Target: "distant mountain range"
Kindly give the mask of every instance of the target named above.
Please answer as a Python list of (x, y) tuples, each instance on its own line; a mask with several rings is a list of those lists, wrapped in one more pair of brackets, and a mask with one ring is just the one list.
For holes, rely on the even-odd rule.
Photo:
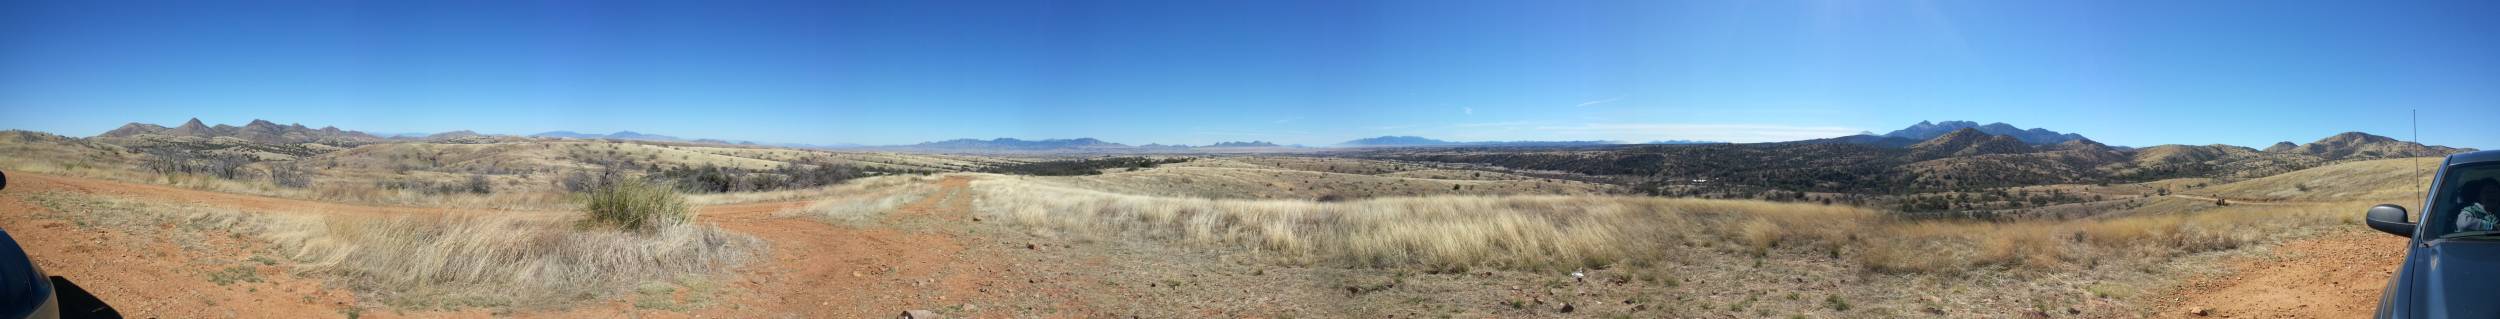
[(1133, 145), (1109, 142), (1093, 138), (1027, 140), (1014, 138), (994, 138), (989, 140), (973, 139), (957, 139), (904, 145), (864, 146), (861, 149), (931, 152), (1002, 153), (1090, 152), (1109, 153), (1174, 152), (1225, 151), (1257, 151), (1271, 149), (1299, 148), (1299, 145), (1280, 145), (1264, 141), (1234, 141), (1220, 142), (1204, 146), (1155, 144)]
[(178, 126), (170, 128), (158, 125), (133, 122), (103, 133), (97, 137), (120, 138), (129, 138), (152, 135), (159, 136), (212, 138), (228, 137), (266, 144), (301, 144), (310, 143), (343, 146), (382, 142), (384, 138), (361, 132), (342, 130), (335, 127), (309, 128), (300, 124), (279, 125), (269, 121), (256, 119), (241, 127), (220, 124), (210, 127), (195, 117)]
[[(2240, 154), (2277, 154), (2304, 155), (2323, 160), (2443, 155), (2472, 150), (2414, 143), (2358, 132), (2339, 134), (2305, 144), (2279, 142), (2263, 149), (2224, 145), (2163, 145), (2141, 149), (2103, 145), (2079, 134), (2058, 132), (2042, 128), (2022, 128), (2004, 123), (1978, 124), (1972, 121), (1922, 122), (1881, 135), (1868, 134), (1767, 144), (1856, 144), (1888, 149), (1905, 149), (1908, 159), (1954, 158), (1996, 154), (2018, 154), (2051, 151), (2125, 152), (2162, 161), (2194, 160), (2203, 161)], [(820, 145), (680, 138), (673, 136), (624, 131), (605, 134), (553, 131), (528, 137), (633, 140), (752, 145), (821, 149), (855, 149), (938, 152), (1091, 152), (1114, 153), (1160, 152), (1263, 152), (1293, 150), (1301, 145), (1281, 145), (1265, 141), (1227, 141), (1201, 146), (1153, 144), (1130, 145), (1089, 138), (1025, 140), (1013, 138), (959, 139), (903, 145), (867, 146), (854, 144)], [(215, 138), (233, 138), (255, 143), (288, 145), (305, 143), (349, 146), (397, 140), (445, 140), (500, 136), (464, 130), (430, 134), (401, 133), (382, 136), (332, 127), (310, 128), (300, 124), (279, 124), (258, 118), (243, 126), (208, 125), (195, 118), (175, 127), (132, 122), (97, 136), (104, 138), (131, 138), (149, 136)], [(1361, 148), (1428, 147), (1571, 147), (1633, 144), (1616, 141), (1451, 141), (1415, 136), (1382, 136), (1346, 141), (1335, 146)], [(1640, 144), (1727, 144), (1722, 142), (1665, 140)]]
[(1560, 146), (1585, 146), (1627, 144), (1622, 142), (1610, 141), (1491, 141), (1463, 142), (1447, 141), (1416, 136), (1383, 136), (1377, 137), (1358, 139), (1340, 143), (1337, 146), (1354, 147), (1414, 147), (1437, 146), (1543, 146), (1547, 147)]
[(1257, 141), (1241, 142), (1235, 141), (1233, 142), (1220, 142), (1206, 146), (1204, 147), (1217, 148), (1253, 147), (1282, 147), (1279, 145), (1264, 141)]
[[(1883, 135), (1867, 134), (1784, 143), (1834, 143), (1867, 145), (1888, 148), (1908, 148), (1913, 158), (1934, 158), (1997, 154), (2027, 153), (2032, 151), (2083, 149), (2104, 150), (2135, 150), (2105, 145), (2073, 133), (2062, 133), (2040, 128), (2023, 129), (2004, 123), (1980, 125), (1970, 121), (1923, 122)], [(2428, 146), (2360, 132), (2346, 132), (2305, 144), (2297, 144), (2287, 141), (2276, 143), (2262, 150), (2230, 145), (2164, 145), (2145, 148), (2161, 148), (2154, 153), (2190, 153), (2195, 154), (2246, 153), (2295, 154), (2311, 155), (2328, 161), (2359, 157), (2373, 158), (2437, 156), (2473, 150), (2440, 146)], [(2178, 151), (2185, 148), (2202, 148), (2208, 151)]]

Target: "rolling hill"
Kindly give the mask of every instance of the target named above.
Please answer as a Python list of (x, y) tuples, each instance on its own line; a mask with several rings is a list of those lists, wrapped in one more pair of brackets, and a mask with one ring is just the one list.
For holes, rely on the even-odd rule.
[(1882, 136), (1903, 138), (1915, 140), (1927, 140), (1965, 129), (1974, 129), (1991, 135), (2008, 136), (2027, 144), (2038, 145), (2048, 145), (2062, 143), (2069, 141), (2085, 139), (2082, 135), (2070, 133), (2061, 133), (2040, 128), (2023, 129), (2006, 123), (1993, 123), (1981, 125), (1971, 121), (1955, 121), (1933, 122), (1923, 121), (1909, 127), (1888, 133)]

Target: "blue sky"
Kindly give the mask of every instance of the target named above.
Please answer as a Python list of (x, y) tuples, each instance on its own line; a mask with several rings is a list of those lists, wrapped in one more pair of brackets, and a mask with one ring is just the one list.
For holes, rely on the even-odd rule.
[(553, 130), (616, 131), (776, 142), (893, 144), (966, 137), (1094, 137), (1135, 144), (1263, 140), (1317, 145), (1379, 135), (1414, 135), (1457, 140), (1788, 140), (1893, 130), (1923, 120), (1972, 120), (2069, 131), (2118, 145), (2304, 142), (2347, 130), (2406, 137), (2408, 110), (2419, 109), (2424, 143), (2500, 149), (2500, 66), (2500, 1), (1520, 1), (916, 1), (670, 2), (0, 1), (0, 127), (87, 136), (133, 121), (172, 125), (189, 118), (236, 125), (254, 118), (381, 132), (476, 131), (525, 134)]

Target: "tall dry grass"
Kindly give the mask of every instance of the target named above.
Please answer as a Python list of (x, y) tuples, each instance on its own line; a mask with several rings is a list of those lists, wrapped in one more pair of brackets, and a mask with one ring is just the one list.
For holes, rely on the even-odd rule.
[(609, 296), (646, 283), (680, 283), (714, 277), (751, 258), (764, 244), (755, 238), (693, 223), (677, 223), (642, 232), (580, 227), (567, 215), (497, 215), (456, 213), (383, 217), (327, 215), (314, 212), (246, 212), (204, 206), (167, 204), (100, 195), (48, 192), (28, 197), (83, 227), (100, 227), (131, 232), (163, 232), (163, 225), (182, 225), (172, 229), (185, 232), (218, 231), (272, 242), (278, 254), (289, 258), (294, 272), (327, 279), (391, 306), (417, 309), (469, 307), (524, 308), (556, 307)]
[(534, 308), (595, 299), (647, 282), (670, 282), (717, 275), (750, 258), (763, 243), (751, 237), (691, 223), (666, 224), (645, 232), (581, 228), (561, 220), (469, 215), (463, 216), (415, 216), (392, 218), (326, 218), (312, 225), (278, 227), (263, 236), (282, 246), (301, 272), (331, 276), (359, 291), (372, 293), (394, 306), (421, 308), (474, 306)]
[(1606, 267), (1621, 263), (1650, 264), (1695, 254), (1755, 256), (1786, 253), (1835, 258), (1875, 272), (1956, 273), (1977, 269), (2065, 270), (2111, 263), (2154, 262), (2179, 255), (2224, 250), (2308, 235), (2353, 222), (2340, 205), (2231, 207), (2176, 214), (2152, 214), (2093, 220), (1989, 222), (1977, 221), (1915, 221), (1882, 217), (1878, 212), (1853, 207), (1748, 201), (1599, 196), (1451, 196), (1388, 198), (1341, 202), (1175, 198), (1105, 192), (1026, 178), (990, 177), (973, 182), (979, 214), (1031, 228), (1041, 235), (1090, 239), (1137, 238), (1256, 251), (1286, 263), (1370, 267), (1415, 267), (1442, 271), (1482, 267), (1526, 270)]
[(597, 227), (612, 227), (625, 230), (644, 231), (688, 223), (694, 218), (693, 210), (686, 204), (686, 200), (668, 184), (628, 178), (594, 188), (581, 196), (583, 225)]
[(2355, 202), (2268, 206), (2243, 205), (2176, 213), (2127, 215), (2100, 219), (1999, 222), (1947, 221), (1894, 222), (1878, 225), (1882, 237), (1866, 246), (1863, 261), (1869, 269), (1891, 272), (1956, 272), (1972, 267), (2001, 266), (2015, 268), (2058, 270), (2084, 268), (2113, 263), (2151, 263), (2182, 255), (2229, 250), (2315, 235), (2358, 224), (2357, 212), (2368, 204)]

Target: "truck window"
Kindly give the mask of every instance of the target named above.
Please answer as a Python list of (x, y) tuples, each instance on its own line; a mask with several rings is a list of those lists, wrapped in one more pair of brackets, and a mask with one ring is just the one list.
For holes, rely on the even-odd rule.
[(2471, 231), (2500, 231), (2500, 165), (2490, 164), (2480, 164), (2451, 168), (2440, 178), (2438, 188), (2431, 196), (2432, 209), (2426, 211), (2422, 217), (2425, 227), (2430, 227), (2442, 236)]

